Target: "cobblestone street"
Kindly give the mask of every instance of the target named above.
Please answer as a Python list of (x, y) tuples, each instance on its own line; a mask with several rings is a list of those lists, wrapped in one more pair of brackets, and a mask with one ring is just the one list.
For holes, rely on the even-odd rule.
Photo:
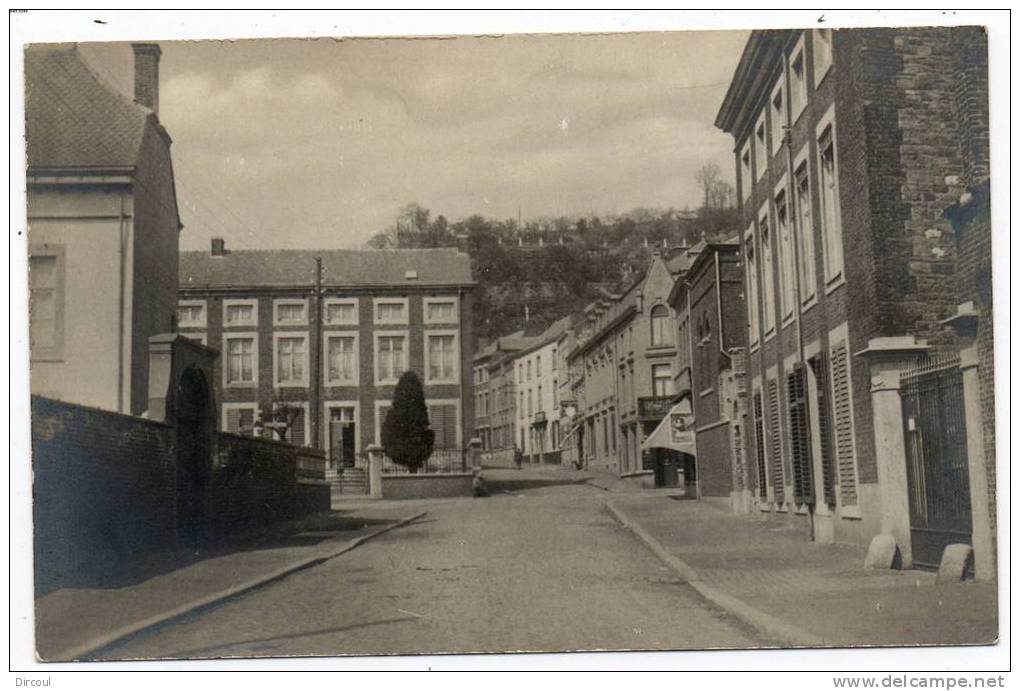
[(605, 507), (608, 494), (551, 469), (488, 471), (496, 493), (490, 498), (415, 503), (429, 509), (426, 519), (387, 534), (341, 557), (164, 628), (135, 638), (104, 652), (107, 658), (272, 656), (493, 651), (536, 651), (755, 647), (768, 644), (737, 620), (707, 604), (614, 520)]

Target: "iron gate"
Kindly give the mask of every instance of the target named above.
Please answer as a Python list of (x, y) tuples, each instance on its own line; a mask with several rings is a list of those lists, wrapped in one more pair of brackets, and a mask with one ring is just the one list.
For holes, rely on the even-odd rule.
[(953, 543), (971, 544), (972, 526), (962, 372), (959, 367), (959, 357), (943, 357), (932, 359), (915, 369), (902, 373), (900, 390), (903, 409), (913, 561), (917, 567), (935, 568), (939, 566), (944, 548)]

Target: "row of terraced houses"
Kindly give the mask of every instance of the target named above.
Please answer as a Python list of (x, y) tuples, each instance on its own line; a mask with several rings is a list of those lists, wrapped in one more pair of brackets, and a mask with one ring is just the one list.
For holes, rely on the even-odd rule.
[[(994, 573), (995, 482), (987, 65), (986, 39), (979, 27), (753, 31), (715, 122), (733, 137), (740, 225), (725, 237), (662, 251), (621, 294), (607, 294), (561, 324), (557, 342), (558, 457), (564, 462), (648, 483), (683, 482), (690, 496), (724, 499), (734, 510), (778, 513), (819, 541), (893, 545), (897, 563), (936, 567), (947, 544), (972, 544), (979, 578)], [(499, 341), (476, 355), (476, 397), (498, 397), (505, 432), (486, 437), (495, 449), (527, 445), (548, 414), (529, 407), (534, 386), (527, 374), (528, 347), (501, 348)], [(475, 419), (479, 434), (487, 434), (492, 415)], [(696, 446), (685, 440), (690, 424)]]

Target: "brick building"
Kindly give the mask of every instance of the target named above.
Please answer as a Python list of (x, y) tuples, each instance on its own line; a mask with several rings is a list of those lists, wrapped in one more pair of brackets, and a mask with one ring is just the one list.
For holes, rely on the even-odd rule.
[(103, 81), (73, 46), (38, 46), (25, 52), (31, 376), (33, 394), (139, 416), (148, 408), (149, 337), (172, 330), (176, 302), (179, 220), (170, 150), (171, 140), (158, 118), (159, 47), (154, 44), (135, 44), (134, 101)]
[[(227, 431), (249, 433), (257, 423), (285, 417), (288, 442), (328, 449), (332, 463), (350, 466), (369, 445), (380, 441), (381, 428), (396, 382), (405, 370), (416, 372), (424, 387), (437, 449), (464, 447), (473, 428), (474, 406), (471, 377), (473, 281), (467, 256), (452, 249), (355, 251), (351, 250), (226, 250), (222, 239), (213, 239), (211, 252), (181, 252), (178, 315), (178, 330), (222, 352), (214, 373), (218, 423)], [(321, 260), (321, 279), (317, 280), (317, 258)]]
[(739, 240), (711, 242), (702, 241), (687, 251), (691, 264), (682, 279), (676, 281), (668, 299), (677, 317), (676, 399), (681, 408), (693, 413), (697, 451), (696, 459), (699, 496), (730, 498), (736, 510), (748, 506), (748, 480), (743, 454), (746, 395), (744, 384), (746, 333), (742, 267)]
[(559, 462), (561, 434), (559, 408), (559, 386), (561, 377), (558, 347), (560, 337), (570, 325), (571, 316), (566, 316), (556, 321), (513, 355), (511, 366), (514, 373), (517, 392), (517, 414), (518, 434), (516, 441), (526, 460), (533, 462)]
[[(899, 421), (898, 371), (937, 352), (955, 349), (955, 337), (941, 322), (956, 313), (960, 245), (957, 231), (944, 214), (978, 178), (970, 181), (965, 174), (988, 134), (972, 127), (973, 110), (988, 102), (982, 65), (960, 51), (986, 54), (983, 32), (966, 28), (899, 28), (856, 30), (813, 29), (752, 32), (715, 124), (734, 137), (747, 297), (749, 422), (747, 460), (758, 509), (784, 513), (810, 527), (816, 540), (867, 543), (877, 534), (893, 532), (908, 564), (912, 531), (893, 526), (905, 516), (908, 491), (903, 446), (914, 430), (885, 420), (886, 404)], [(902, 364), (884, 374), (879, 365), (892, 357)], [(979, 264), (987, 262), (987, 246), (977, 251)]]
[(642, 453), (641, 442), (656, 428), (670, 408), (674, 395), (674, 369), (677, 350), (676, 317), (667, 300), (676, 279), (687, 267), (687, 254), (681, 252), (668, 260), (658, 255), (622, 295), (607, 295), (586, 307), (584, 317), (571, 329), (577, 344), (565, 358), (572, 400), (576, 408), (574, 437), (585, 466), (623, 475), (640, 472), (654, 462), (653, 454)]

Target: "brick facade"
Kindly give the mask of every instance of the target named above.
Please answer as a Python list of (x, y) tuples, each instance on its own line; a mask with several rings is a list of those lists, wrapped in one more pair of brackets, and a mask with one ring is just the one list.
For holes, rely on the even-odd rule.
[[(775, 332), (749, 338), (748, 375), (752, 405), (756, 391), (761, 397), (765, 440), (770, 454), (767, 498), (759, 502), (762, 509), (806, 514), (807, 508), (792, 501), (793, 455), (789, 385), (799, 365), (805, 373), (815, 486), (823, 474), (834, 477), (833, 501), (817, 499), (811, 509), (836, 539), (864, 543), (877, 531), (880, 513), (867, 362), (856, 356), (873, 337), (912, 334), (938, 347), (953, 347), (953, 337), (939, 322), (956, 312), (958, 236), (942, 212), (963, 193), (963, 171), (969, 159), (981, 160), (978, 142), (986, 133), (961, 128), (981, 100), (968, 90), (980, 90), (980, 62), (968, 62), (972, 76), (962, 78), (957, 68), (959, 45), (975, 46), (972, 28), (902, 28), (898, 29), (771, 31), (753, 33), (716, 124), (735, 136), (745, 255), (749, 248), (758, 262), (768, 257), (764, 237), (770, 233), (773, 285), (765, 286), (763, 266), (757, 271), (756, 306), (758, 324), (765, 325), (765, 297), (770, 290), (778, 303), (785, 279), (782, 252), (787, 249), (798, 259), (808, 248), (813, 262), (798, 262), (792, 284), (801, 303), (786, 322), (777, 312)], [(834, 273), (827, 267), (826, 227), (833, 227), (826, 205), (825, 181), (833, 179), (822, 154), (832, 141), (843, 262)], [(742, 175), (741, 152), (749, 139), (757, 149), (756, 127), (760, 113), (766, 112), (767, 169), (759, 172), (751, 155), (753, 172)], [(792, 122), (786, 141), (772, 142), (774, 87), (781, 79), (783, 117)], [(807, 100), (800, 114), (789, 99), (799, 88), (798, 75), (790, 67), (800, 56)], [(756, 433), (747, 436), (747, 464), (752, 470), (759, 466)], [(782, 248), (779, 227), (784, 212), (789, 212), (792, 246)], [(806, 201), (795, 197), (803, 160), (810, 191)], [(807, 294), (802, 273), (811, 270), (816, 295)], [(826, 44), (831, 45), (831, 68), (823, 60)], [(811, 243), (804, 241), (805, 219), (810, 223)], [(755, 432), (754, 405), (746, 427)], [(787, 209), (780, 209), (784, 179)], [(832, 468), (822, 468), (821, 458), (831, 458)], [(784, 487), (772, 482), (781, 475)]]
[(678, 281), (669, 299), (677, 315), (678, 327), (677, 381), (676, 394), (679, 400), (689, 399), (693, 411), (697, 446), (697, 478), (701, 495), (712, 497), (731, 497), (736, 501), (746, 484), (743, 458), (734, 457), (734, 449), (742, 448), (742, 431), (746, 395), (744, 389), (744, 350), (747, 336), (745, 321), (746, 307), (743, 295), (743, 268), (739, 242), (711, 243), (700, 242), (687, 252), (692, 261), (683, 279)]
[[(197, 305), (204, 317), (197, 323), (182, 321), (178, 327), (183, 335), (204, 339), (207, 345), (221, 351), (213, 373), (218, 427), (250, 434), (253, 420), (271, 421), (275, 405), (287, 405), (299, 413), (287, 433), (289, 441), (328, 450), (332, 463), (363, 463), (368, 445), (378, 443), (385, 411), (389, 407), (399, 372), (381, 380), (379, 337), (402, 337), (404, 364), (422, 381), (438, 445), (448, 448), (465, 448), (474, 431), (473, 353), (473, 286), (466, 282), (449, 284), (359, 285), (328, 277), (316, 298), (314, 253), (308, 252), (286, 258), (309, 272), (286, 272), (287, 286), (270, 285), (256, 274), (245, 280), (241, 270), (223, 269), (199, 253), (182, 253), (191, 262), (182, 271), (179, 299), (180, 310)], [(230, 337), (256, 338), (253, 381), (228, 383), (225, 371), (231, 363)], [(357, 339), (351, 380), (330, 378), (329, 338)], [(452, 376), (430, 382), (426, 342), (430, 337), (453, 337), (453, 355), (445, 362), (452, 367)], [(282, 338), (300, 338), (300, 378), (278, 382), (282, 356), (278, 342)], [(253, 323), (226, 324), (227, 306), (254, 303), (257, 315)], [(404, 305), (404, 314), (393, 323), (380, 323), (376, 306), (379, 299)], [(281, 323), (275, 310), (282, 304), (300, 305), (303, 316), (295, 323)], [(438, 321), (426, 319), (427, 304), (433, 300), (452, 305), (452, 314)], [(329, 321), (330, 306), (340, 302), (354, 306), (349, 319)], [(359, 255), (369, 255), (365, 261), (378, 260), (377, 252), (345, 252), (332, 262), (357, 264)], [(236, 261), (254, 263), (265, 253), (251, 252)], [(231, 429), (233, 415), (243, 415), (244, 430)], [(187, 271), (203, 275), (202, 285), (188, 280)], [(415, 251), (404, 251), (393, 263), (416, 257)], [(417, 261), (427, 265), (430, 255), (422, 253)]]

